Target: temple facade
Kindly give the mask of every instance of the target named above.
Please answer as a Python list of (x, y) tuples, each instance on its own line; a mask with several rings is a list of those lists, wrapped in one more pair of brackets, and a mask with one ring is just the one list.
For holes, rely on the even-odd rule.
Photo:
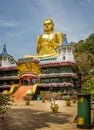
[(67, 93), (79, 92), (81, 89), (81, 74), (78, 66), (76, 62), (75, 61), (73, 53), (73, 47), (67, 42), (66, 35), (61, 45), (56, 48), (57, 54), (59, 55), (56, 55), (48, 57), (40, 58), (41, 57), (33, 58), (35, 57), (30, 58), (26, 58), (18, 59), (17, 64), (16, 62), (13, 57), (14, 56), (9, 55), (6, 48), (6, 45), (4, 45), (2, 51), (0, 55), (0, 91), (6, 90), (10, 90), (13, 84), (20, 84), (20, 86), (31, 86), (31, 92), (36, 98), (42, 91), (46, 92), (46, 91)]
[(3, 47), (2, 51), (0, 55), (0, 91), (7, 90), (9, 90), (13, 84), (18, 84), (19, 83), (18, 72), (16, 61), (14, 60), (13, 56), (12, 56), (7, 52), (6, 45), (3, 45)]
[(36, 88), (40, 91), (46, 91), (61, 92), (65, 92), (67, 93), (75, 91), (80, 91), (81, 87), (81, 74), (77, 64), (75, 61), (73, 53), (73, 48), (67, 41), (66, 37), (65, 37), (63, 42), (62, 45), (57, 47), (56, 50), (58, 52), (58, 56), (54, 57), (46, 58), (41, 58), (39, 64), (39, 65), (41, 68), (41, 73), (38, 75), (39, 79), (39, 86)]
[[(21, 88), (29, 86), (31, 94), (36, 98), (42, 91), (44, 92), (48, 91), (55, 92), (59, 92), (67, 94), (69, 93), (78, 92), (81, 90), (81, 74), (78, 66), (76, 62), (75, 61), (73, 53), (73, 48), (67, 41), (66, 35), (61, 32), (54, 32), (54, 22), (50, 19), (45, 19), (44, 22), (43, 27), (44, 25), (44, 31), (42, 35), (38, 36), (36, 42), (37, 40), (37, 51), (38, 55), (26, 55), (22, 58), (20, 59), (16, 62), (13, 57), (7, 52), (6, 45), (3, 46), (3, 49), (0, 55), (0, 91), (2, 91), (6, 89), (8, 90), (12, 87), (11, 91), (12, 93), (15, 89), (15, 85), (14, 87), (13, 84), (20, 84)], [(26, 94), (26, 90), (22, 90), (24, 91), (24, 95)], [(16, 90), (18, 91), (20, 95), (20, 89)]]

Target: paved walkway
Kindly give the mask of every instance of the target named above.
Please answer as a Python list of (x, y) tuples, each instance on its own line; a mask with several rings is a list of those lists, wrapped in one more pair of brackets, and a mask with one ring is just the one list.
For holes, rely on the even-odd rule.
[(12, 109), (8, 110), (8, 112), (4, 114), (4, 118), (5, 117), (3, 122), (0, 122), (0, 130), (79, 130), (76, 123), (73, 123), (74, 120), (77, 114), (77, 104), (73, 104), (73, 102), (70, 107), (67, 107), (64, 101), (56, 101), (57, 104), (59, 104), (59, 111), (60, 112), (53, 114), (50, 108), (50, 102), (43, 103), (40, 101), (31, 101), (31, 102), (30, 106), (26, 106), (24, 101), (22, 102), (17, 102), (17, 105), (13, 106)]

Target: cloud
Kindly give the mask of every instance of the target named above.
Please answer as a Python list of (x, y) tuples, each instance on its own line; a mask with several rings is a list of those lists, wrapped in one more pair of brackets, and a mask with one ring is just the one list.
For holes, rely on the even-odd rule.
[(17, 23), (11, 21), (1, 20), (0, 21), (0, 27), (16, 27), (17, 25)]
[(81, 5), (85, 6), (94, 5), (94, 0), (82, 0), (81, 3)]
[(94, 0), (85, 0), (89, 3), (93, 3), (94, 5)]
[(0, 4), (0, 44), (4, 41), (6, 41), (8, 48), (9, 46), (9, 51), (14, 52), (15, 50), (14, 56), (19, 57), (29, 53), (35, 53), (36, 49), (36, 38), (37, 36), (42, 34), (43, 32), (43, 22), (45, 18), (52, 18), (55, 24), (55, 31), (58, 32), (62, 32), (66, 34), (68, 42), (72, 41), (77, 42), (81, 39), (85, 39), (90, 33), (94, 32), (94, 0), (81, 0), (77, 1), (73, 0), (57, 0), (27, 0), (29, 1), (23, 0), (18, 1), (20, 0), (12, 1), (13, 0), (4, 2), (2, 1)]

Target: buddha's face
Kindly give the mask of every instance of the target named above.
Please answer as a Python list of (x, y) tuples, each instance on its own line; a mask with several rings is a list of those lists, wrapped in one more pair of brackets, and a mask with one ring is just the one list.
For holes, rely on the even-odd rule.
[(53, 31), (53, 24), (51, 20), (45, 20), (44, 23), (44, 31), (46, 32)]

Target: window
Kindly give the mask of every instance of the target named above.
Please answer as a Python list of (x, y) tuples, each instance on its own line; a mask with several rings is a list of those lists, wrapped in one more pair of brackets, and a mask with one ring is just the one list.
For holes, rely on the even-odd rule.
[(63, 60), (65, 60), (65, 56), (63, 56)]
[(58, 67), (53, 67), (49, 68), (50, 73), (57, 73), (58, 71)]
[(43, 83), (49, 83), (49, 79), (41, 79), (40, 82)]
[(62, 54), (65, 55), (66, 53), (66, 48), (63, 48), (62, 50)]
[(58, 83), (59, 82), (59, 78), (50, 78), (50, 82), (53, 83)]
[(42, 73), (47, 73), (45, 74), (49, 73), (49, 69), (47, 68), (42, 68), (42, 72), (41, 70)]
[(71, 52), (71, 48), (68, 48), (68, 53), (70, 56)]

